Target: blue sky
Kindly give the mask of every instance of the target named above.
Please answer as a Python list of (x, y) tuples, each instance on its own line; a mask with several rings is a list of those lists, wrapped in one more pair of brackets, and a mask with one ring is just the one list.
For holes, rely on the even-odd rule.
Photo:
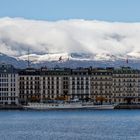
[(94, 19), (98, 20), (115, 21), (132, 22), (136, 22), (140, 21), (140, 0), (0, 0), (0, 17), (6, 17), (4, 16), (13, 17), (22, 17), (30, 19), (31, 19), (52, 20), (50, 21), (65, 19), (90, 19), (90, 20)]

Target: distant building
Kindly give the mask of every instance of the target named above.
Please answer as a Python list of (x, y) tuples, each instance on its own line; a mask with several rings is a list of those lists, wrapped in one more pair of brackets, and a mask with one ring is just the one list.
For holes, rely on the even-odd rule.
[(18, 104), (19, 102), (19, 90), (18, 77), (18, 73), (16, 69), (11, 65), (9, 65), (2, 63), (4, 64), (0, 64), (0, 104), (5, 104), (3, 105), (10, 104), (8, 105), (14, 104)]

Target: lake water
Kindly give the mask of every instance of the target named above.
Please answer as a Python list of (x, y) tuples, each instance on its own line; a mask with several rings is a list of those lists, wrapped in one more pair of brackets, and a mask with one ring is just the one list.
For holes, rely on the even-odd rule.
[(0, 111), (0, 140), (140, 140), (140, 110), (88, 110), (80, 110), (74, 111), (75, 110), (71, 111)]

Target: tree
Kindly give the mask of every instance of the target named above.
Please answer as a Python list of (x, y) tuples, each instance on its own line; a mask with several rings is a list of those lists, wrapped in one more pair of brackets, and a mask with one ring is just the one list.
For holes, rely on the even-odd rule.
[(124, 102), (125, 101), (128, 103), (126, 104), (131, 104), (133, 99), (132, 97), (130, 98), (131, 97), (128, 97), (124, 98)]
[(97, 98), (96, 96), (96, 101), (99, 101), (102, 105), (104, 101), (108, 101), (107, 100), (106, 98), (102, 96), (98, 96)]
[(65, 96), (59, 96), (54, 99), (56, 100), (65, 100)]
[(34, 102), (39, 102), (40, 100), (40, 98), (39, 97), (34, 95), (35, 96), (33, 96), (30, 98), (28, 98), (29, 101)]

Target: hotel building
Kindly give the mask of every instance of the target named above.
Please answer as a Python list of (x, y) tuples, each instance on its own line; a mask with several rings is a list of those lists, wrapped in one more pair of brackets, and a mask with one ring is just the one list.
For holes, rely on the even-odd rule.
[(112, 78), (113, 78), (112, 92), (113, 94), (112, 98), (114, 102), (121, 103), (131, 102), (132, 103), (138, 103), (140, 98), (140, 72), (139, 70), (135, 70), (129, 67), (123, 67), (119, 69), (115, 69), (113, 72)]
[(39, 101), (40, 97), (41, 92), (40, 94), (41, 89), (40, 84), (40, 71), (36, 69), (28, 68), (27, 69), (19, 71), (19, 97), (20, 97), (19, 99), (20, 103), (23, 103), (21, 104), (26, 103), (32, 101)]
[(69, 96), (69, 79), (71, 71), (71, 69), (53, 69), (41, 68), (40, 75), (40, 81), (41, 91), (40, 91), (42, 99), (44, 100), (45, 99), (53, 99), (57, 100), (62, 99), (67, 99)]
[(113, 72), (113, 68), (109, 68), (105, 69), (101, 68), (94, 68), (96, 69), (92, 69), (91, 72), (91, 86), (90, 84), (91, 92), (91, 97), (95, 103), (104, 102), (110, 103), (112, 102), (112, 98), (113, 92), (112, 93), (113, 86), (112, 88), (113, 84), (113, 77), (112, 79)]
[(95, 103), (140, 103), (140, 71), (127, 67), (123, 67), (118, 69), (110, 68), (102, 69), (104, 68), (79, 68), (75, 69), (63, 68), (58, 68), (50, 69), (44, 68), (38, 69), (30, 68), (24, 69), (17, 71), (12, 65), (1, 64), (0, 67), (0, 104), (25, 104), (28, 102), (44, 102), (48, 100), (65, 100), (78, 99), (84, 101), (92, 100)]
[(48, 70), (47, 68), (35, 69), (29, 68), (19, 72), (19, 77), (20, 97), (20, 101), (21, 103), (25, 103), (31, 101), (38, 101), (42, 102), (45, 100), (53, 100), (63, 98), (68, 98), (69, 94), (69, 77), (71, 70), (69, 69), (54, 69)]
[(90, 69), (78, 68), (80, 69), (72, 69), (71, 72), (69, 80), (70, 81), (69, 84), (70, 82), (69, 87), (69, 94), (71, 99), (76, 99), (76, 98), (80, 99), (84, 100), (82, 99), (88, 100), (89, 97), (90, 99)]

